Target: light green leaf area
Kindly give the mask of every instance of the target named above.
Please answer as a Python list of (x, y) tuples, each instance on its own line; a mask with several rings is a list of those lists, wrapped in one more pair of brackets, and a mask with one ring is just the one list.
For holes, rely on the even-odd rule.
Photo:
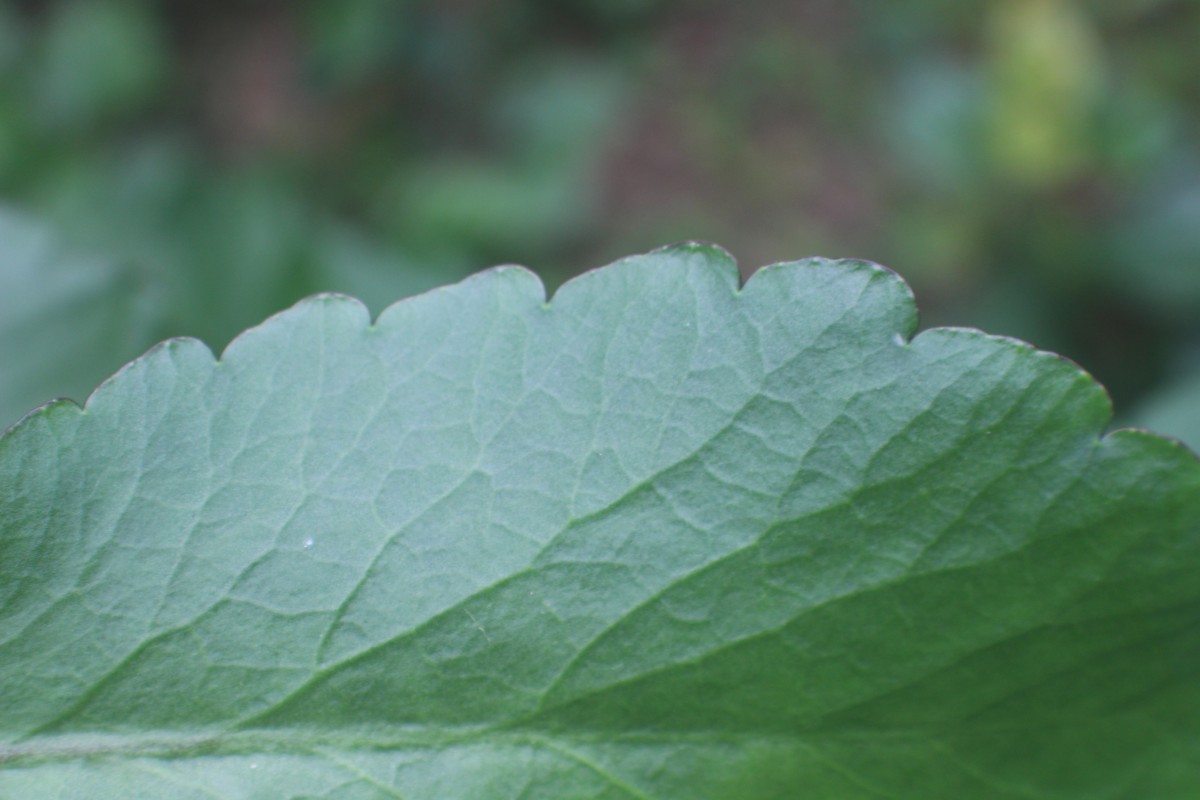
[(619, 262), (571, 281), (549, 303), (531, 272), (505, 267), (391, 306), (372, 324), (362, 304), (339, 295), (311, 298), (236, 339), (218, 362), (198, 341), (171, 340), (128, 366), (80, 408), (63, 402), (32, 415), (0, 441), (0, 796), (27, 798), (404, 798), (411, 800), (794, 798), (1180, 798), (1200, 795), (1200, 461), (1176, 443), (1132, 430), (1100, 436), (1111, 412), (1103, 390), (1071, 363), (1016, 342), (952, 328), (913, 334), (916, 308), (903, 281), (871, 263), (811, 260), (762, 269), (741, 289), (735, 265), (721, 250), (690, 244)]
[(85, 397), (101, 381), (153, 339), (146, 339), (149, 323), (142, 302), (138, 278), (132, 271), (108, 260), (82, 258), (71, 254), (48, 228), (20, 214), (0, 208), (0, 432), (31, 409), (57, 396)]

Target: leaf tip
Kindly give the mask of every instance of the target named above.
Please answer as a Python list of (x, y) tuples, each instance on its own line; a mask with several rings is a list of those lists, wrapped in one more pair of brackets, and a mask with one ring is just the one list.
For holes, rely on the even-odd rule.
[(650, 251), (645, 255), (668, 255), (672, 254), (689, 255), (701, 255), (708, 258), (714, 258), (737, 265), (736, 258), (726, 249), (717, 243), (705, 240), (690, 239), (676, 242), (661, 246)]

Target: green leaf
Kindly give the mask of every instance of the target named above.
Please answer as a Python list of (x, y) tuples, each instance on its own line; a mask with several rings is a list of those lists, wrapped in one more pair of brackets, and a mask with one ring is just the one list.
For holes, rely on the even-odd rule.
[(24, 413), (58, 396), (68, 396), (82, 400), (104, 378), (147, 345), (147, 323), (137, 276), (130, 270), (109, 261), (79, 257), (67, 251), (48, 228), (15, 212), (0, 211), (0, 431), (17, 421)]
[(620, 262), (571, 281), (547, 304), (537, 279), (524, 269), (500, 268), (392, 306), (372, 325), (362, 304), (341, 296), (312, 297), (233, 341), (219, 362), (196, 340), (171, 340), (130, 365), (79, 408), (67, 402), (41, 409), (0, 440), (0, 797), (430, 798), (1176, 798), (1200, 793), (1200, 462), (1177, 443), (1132, 430), (1099, 436), (1111, 413), (1101, 388), (1066, 360), (975, 331), (937, 328), (912, 339), (916, 310), (904, 283), (876, 265), (815, 259), (762, 269), (740, 290), (735, 264), (715, 247), (687, 245)]

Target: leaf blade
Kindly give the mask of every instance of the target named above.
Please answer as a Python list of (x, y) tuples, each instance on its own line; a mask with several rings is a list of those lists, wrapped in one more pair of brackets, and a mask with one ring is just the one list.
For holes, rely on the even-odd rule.
[[(179, 780), (225, 796), (249, 796), (289, 772), (306, 775), (307, 794), (426, 797), (491, 796), (770, 797), (806, 789), (813, 797), (1091, 796), (1097, 786), (1149, 779), (1196, 783), (1188, 712), (1200, 704), (1186, 677), (1195, 673), (1200, 466), (1181, 446), (1132, 431), (1098, 437), (1111, 412), (1102, 390), (1068, 362), (1012, 341), (952, 328), (912, 335), (916, 308), (900, 279), (873, 264), (812, 260), (765, 269), (740, 290), (733, 261), (712, 247), (686, 246), (620, 262), (570, 283), (548, 304), (530, 272), (504, 268), (393, 306), (372, 325), (361, 304), (335, 295), (310, 299), (237, 339), (218, 362), (200, 343), (177, 339), (134, 362), (79, 409), (61, 405), (36, 414), (0, 441), (0, 559), (11, 591), (0, 608), (0, 690), (12, 769), (0, 770), (0, 784), (73, 766), (120, 780)], [(80, 737), (103, 737), (108, 749), (84, 759), (64, 755)], [(1166, 737), (1169, 757), (1124, 733), (1125, 727)], [(234, 789), (214, 789), (201, 774), (228, 776)], [(481, 764), (472, 779), (454, 764)]]

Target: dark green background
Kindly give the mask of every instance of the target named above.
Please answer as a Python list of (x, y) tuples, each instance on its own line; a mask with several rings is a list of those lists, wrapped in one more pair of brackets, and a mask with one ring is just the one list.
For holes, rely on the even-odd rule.
[[(1200, 422), (1200, 56), (1200, 3), (1168, 0), (1045, 0), (733, 3), (609, 0), (389, 2), (366, 0), (312, 2), (46, 0), (0, 3), (0, 203), (57, 231), (72, 251), (122, 266), (120, 306), (142, 315), (120, 352), (88, 361), (101, 377), (165, 335), (197, 335), (219, 350), (235, 333), (313, 291), (357, 293), (377, 312), (391, 301), (499, 262), (525, 263), (553, 287), (572, 273), (685, 237), (717, 241), (737, 255), (744, 269), (813, 254), (870, 258), (901, 272), (915, 288), (925, 325), (970, 325), (1028, 340), (1078, 360), (1111, 390), (1121, 421), (1150, 420), (1187, 439)], [(36, 329), (70, 326), (77, 313), (51, 307)], [(66, 355), (60, 391), (78, 395), (78, 369)], [(0, 389), (17, 398), (22, 390), (0, 362)]]

